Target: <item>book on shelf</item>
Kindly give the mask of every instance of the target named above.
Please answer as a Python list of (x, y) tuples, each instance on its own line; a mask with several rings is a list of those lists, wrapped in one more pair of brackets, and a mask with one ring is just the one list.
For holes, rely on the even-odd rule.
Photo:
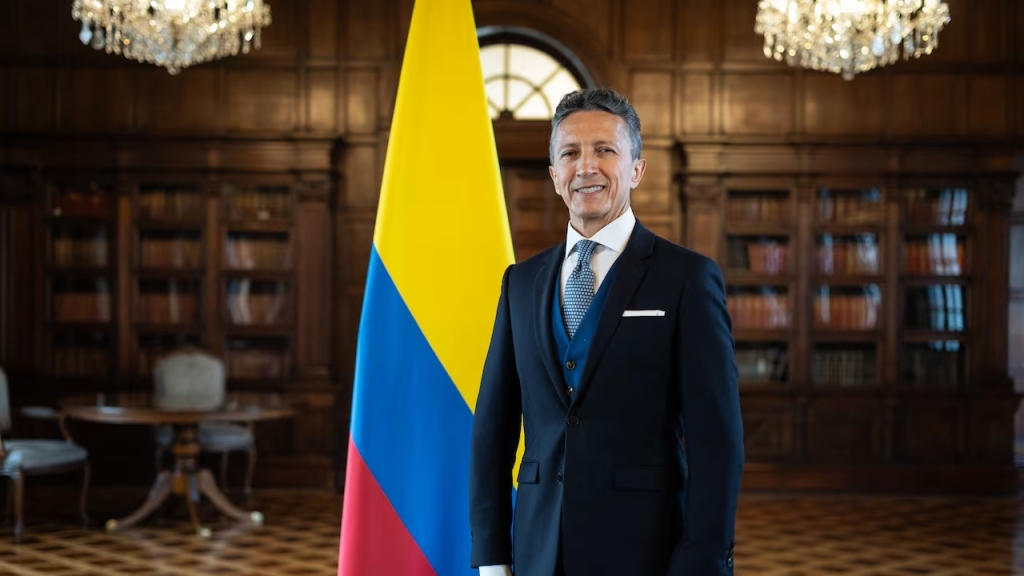
[(229, 282), (227, 296), (227, 303), (229, 316), (232, 323), (238, 325), (261, 325), (276, 324), (285, 321), (285, 307), (288, 296), (287, 284), (283, 282), (264, 282), (247, 279), (237, 279)]
[(775, 346), (749, 349), (738, 349), (735, 354), (740, 384), (756, 384), (785, 383), (788, 379), (788, 356), (785, 348)]
[(865, 287), (865, 293), (861, 294), (841, 293), (835, 293), (827, 287), (822, 287), (821, 291), (815, 297), (813, 313), (815, 327), (836, 330), (844, 330), (859, 331), (872, 330), (878, 327), (880, 310), (880, 291), (875, 287)]
[(738, 192), (730, 194), (727, 201), (726, 214), (727, 221), (745, 221), (752, 222), (765, 221), (783, 223), (787, 220), (788, 211), (787, 209), (788, 199), (785, 194), (775, 193), (758, 193)]
[(828, 349), (826, 350), (815, 350), (812, 360), (812, 381), (815, 385), (824, 386), (849, 387), (871, 385), (876, 382), (876, 355), (873, 349)]
[(825, 189), (818, 192), (818, 222), (842, 225), (877, 224), (884, 221), (884, 205), (881, 201), (880, 190), (874, 189), (851, 191), (834, 191)]
[(952, 276), (964, 274), (965, 268), (965, 247), (962, 239), (951, 233), (930, 234), (924, 238), (908, 238), (905, 243), (905, 268), (907, 274), (916, 275), (948, 275)]
[(200, 267), (202, 247), (198, 235), (181, 235), (176, 233), (166, 234), (146, 234), (141, 239), (141, 264), (144, 269), (194, 269)]
[(195, 188), (157, 187), (144, 187), (139, 194), (138, 217), (146, 219), (201, 219), (205, 211), (203, 195)]
[(81, 267), (102, 268), (108, 265), (109, 244), (106, 229), (87, 231), (69, 231), (59, 230), (54, 233), (52, 250), (53, 258), (53, 264), (58, 267)]
[(225, 264), (229, 269), (238, 270), (285, 270), (290, 266), (289, 247), (286, 234), (260, 235), (231, 233), (225, 241)]
[(239, 188), (228, 184), (225, 188), (227, 192), (226, 196), (228, 209), (228, 219), (237, 220), (253, 219), (257, 220), (284, 219), (291, 217), (291, 198), (289, 189), (285, 187), (273, 187)]
[(967, 189), (961, 188), (942, 188), (938, 189), (914, 189), (905, 191), (907, 220), (915, 224), (926, 225), (957, 226), (965, 225), (969, 199), (969, 193)]
[(730, 237), (727, 243), (729, 269), (759, 274), (776, 275), (783, 274), (788, 270), (789, 250), (786, 242), (774, 239), (749, 239), (741, 237)]
[(727, 307), (735, 329), (759, 329), (766, 330), (787, 329), (790, 324), (790, 309), (788, 296), (783, 293), (762, 293), (736, 292), (727, 296)]
[(871, 275), (879, 273), (879, 264), (880, 260), (878, 243), (874, 236), (865, 236), (851, 239), (845, 238), (835, 238), (830, 235), (823, 235), (818, 241), (816, 262), (818, 271), (823, 274), (858, 275)]

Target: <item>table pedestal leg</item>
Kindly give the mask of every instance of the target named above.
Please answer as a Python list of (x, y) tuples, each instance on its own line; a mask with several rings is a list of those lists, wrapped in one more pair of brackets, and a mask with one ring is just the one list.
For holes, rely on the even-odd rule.
[(261, 526), (263, 519), (262, 513), (256, 511), (247, 512), (233, 505), (217, 486), (213, 476), (208, 470), (197, 468), (196, 461), (200, 452), (196, 424), (175, 425), (175, 441), (171, 450), (175, 457), (175, 464), (173, 472), (164, 470), (160, 472), (146, 500), (135, 512), (120, 520), (109, 520), (105, 526), (108, 532), (125, 530), (137, 524), (157, 509), (171, 494), (184, 497), (191, 521), (198, 534), (202, 537), (210, 537), (210, 529), (200, 524), (197, 507), (201, 495), (206, 495), (216, 508), (228, 517), (241, 522)]

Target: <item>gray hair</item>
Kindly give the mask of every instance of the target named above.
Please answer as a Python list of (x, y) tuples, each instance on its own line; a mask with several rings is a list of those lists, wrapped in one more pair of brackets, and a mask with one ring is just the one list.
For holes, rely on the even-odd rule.
[(552, 118), (552, 129), (549, 144), (549, 160), (554, 164), (554, 142), (558, 127), (563, 120), (575, 112), (584, 111), (604, 111), (622, 118), (626, 124), (631, 146), (632, 160), (640, 159), (642, 148), (641, 126), (639, 117), (636, 111), (626, 98), (609, 88), (590, 88), (571, 92), (565, 95), (559, 103)]

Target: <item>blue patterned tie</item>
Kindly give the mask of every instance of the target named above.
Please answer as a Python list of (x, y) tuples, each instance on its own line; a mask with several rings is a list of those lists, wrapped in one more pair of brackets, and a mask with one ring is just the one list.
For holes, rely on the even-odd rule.
[(574, 336), (577, 329), (588, 309), (594, 295), (595, 278), (590, 261), (597, 245), (594, 241), (584, 239), (579, 241), (576, 245), (578, 256), (577, 264), (570, 274), (566, 282), (563, 303), (563, 317), (567, 333), (570, 339)]

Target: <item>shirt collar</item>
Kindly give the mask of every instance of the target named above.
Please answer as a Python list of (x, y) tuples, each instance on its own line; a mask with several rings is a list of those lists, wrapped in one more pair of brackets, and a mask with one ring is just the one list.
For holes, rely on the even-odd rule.
[[(618, 253), (623, 251), (632, 233), (636, 219), (631, 209), (628, 205), (625, 212), (593, 235), (590, 239), (598, 244)], [(565, 257), (570, 254), (578, 242), (585, 238), (568, 223), (567, 230)]]

